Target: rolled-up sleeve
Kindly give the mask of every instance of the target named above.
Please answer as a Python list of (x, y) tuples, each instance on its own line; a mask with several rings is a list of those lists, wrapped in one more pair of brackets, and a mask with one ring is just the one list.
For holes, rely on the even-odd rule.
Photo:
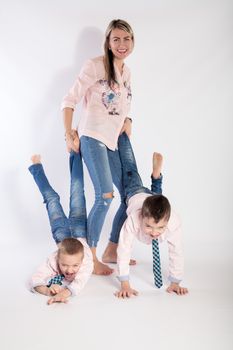
[(82, 68), (80, 73), (73, 85), (69, 91), (64, 97), (62, 102), (61, 107), (62, 110), (67, 107), (74, 109), (75, 109), (76, 105), (80, 102), (82, 98), (86, 93), (89, 87), (96, 83), (97, 78), (96, 75), (96, 70), (94, 64), (92, 60), (88, 60), (84, 65)]
[(39, 266), (37, 270), (32, 276), (29, 282), (29, 287), (32, 292), (35, 292), (35, 287), (40, 286), (46, 286), (48, 282), (49, 279), (53, 277), (57, 273), (55, 269), (54, 270), (53, 265), (51, 262), (49, 258), (48, 258), (46, 262)]

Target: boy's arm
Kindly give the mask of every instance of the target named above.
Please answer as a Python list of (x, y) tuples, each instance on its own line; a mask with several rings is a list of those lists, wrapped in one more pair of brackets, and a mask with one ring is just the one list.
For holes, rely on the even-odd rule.
[(135, 290), (131, 288), (129, 281), (121, 281), (121, 286), (120, 290), (114, 293), (116, 297), (121, 298), (129, 298), (134, 295), (137, 296), (138, 294), (139, 293)]
[(168, 244), (169, 266), (169, 277), (170, 285), (167, 289), (168, 292), (174, 292), (180, 295), (185, 294), (188, 292), (187, 288), (184, 288), (179, 285), (183, 277), (184, 263), (183, 251), (182, 246), (182, 236), (181, 223), (179, 218), (173, 212), (169, 224), (169, 231), (167, 239)]
[[(32, 292), (37, 291), (42, 294), (47, 295), (47, 294), (39, 292), (37, 287), (47, 287), (48, 280), (57, 273), (53, 268), (53, 265), (52, 260), (54, 260), (54, 255), (50, 257), (49, 257), (46, 262), (39, 266), (39, 267), (36, 271), (32, 276), (30, 280), (30, 289)], [(39, 288), (39, 290), (46, 292), (46, 288)]]
[(67, 288), (63, 288), (59, 286), (60, 287), (59, 290), (61, 290), (57, 293), (53, 293), (52, 289), (53, 288), (42, 285), (43, 286), (38, 286), (33, 289), (39, 293), (47, 296), (51, 296), (47, 303), (49, 304), (49, 305), (55, 302), (67, 302), (67, 298), (71, 295), (71, 293)]
[(121, 287), (119, 291), (114, 294), (118, 297), (130, 297), (133, 295), (137, 295), (138, 293), (137, 291), (131, 288), (129, 281), (129, 264), (131, 256), (133, 243), (134, 239), (134, 232), (135, 228), (134, 227), (132, 218), (129, 215), (121, 229), (119, 240), (117, 251), (117, 271), (118, 275), (117, 277), (121, 284)]
[(50, 290), (47, 286), (43, 285), (39, 286), (34, 287), (34, 290), (39, 293), (44, 295), (49, 296), (51, 295), (51, 291)]
[(50, 298), (47, 302), (48, 305), (50, 305), (54, 303), (59, 302), (67, 303), (68, 301), (68, 297), (72, 296), (71, 295), (71, 293), (69, 289), (65, 288), (63, 288), (62, 291)]

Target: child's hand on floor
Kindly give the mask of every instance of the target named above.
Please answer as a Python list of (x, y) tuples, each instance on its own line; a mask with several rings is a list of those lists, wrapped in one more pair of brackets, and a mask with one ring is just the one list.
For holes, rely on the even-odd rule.
[(114, 295), (119, 298), (129, 298), (133, 296), (137, 296), (138, 294), (138, 292), (130, 287), (130, 285), (128, 281), (122, 281), (121, 283), (121, 287), (120, 291), (116, 292), (115, 293)]
[(48, 300), (47, 304), (50, 305), (54, 303), (60, 302), (61, 303), (67, 303), (68, 301), (68, 297), (70, 297), (71, 293), (67, 288), (62, 288), (62, 291), (57, 294)]
[(63, 287), (57, 284), (53, 284), (49, 287), (50, 291), (50, 295), (54, 296), (55, 295), (61, 292), (63, 288), (61, 288)]
[(188, 293), (188, 289), (180, 286), (179, 285), (178, 283), (173, 283), (175, 282), (171, 283), (169, 287), (165, 290), (169, 293), (175, 292), (178, 295), (184, 295)]
[(61, 303), (66, 303), (68, 302), (68, 298), (66, 298), (58, 294), (48, 300), (47, 304), (50, 305), (54, 303), (60, 302)]

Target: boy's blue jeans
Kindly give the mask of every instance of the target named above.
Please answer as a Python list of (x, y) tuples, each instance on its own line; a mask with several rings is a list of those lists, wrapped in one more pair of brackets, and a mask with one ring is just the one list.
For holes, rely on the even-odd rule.
[(44, 171), (42, 164), (34, 164), (29, 167), (29, 170), (33, 176), (36, 183), (43, 197), (47, 210), (53, 237), (56, 243), (61, 242), (64, 238), (71, 237), (77, 238), (82, 237), (87, 238), (87, 225), (86, 204), (84, 192), (83, 173), (83, 167), (80, 153), (71, 152), (70, 157), (70, 173), (71, 177), (70, 194), (70, 206), (69, 217), (67, 218), (60, 203), (60, 197), (53, 189), (49, 183)]
[(142, 181), (138, 172), (137, 166), (132, 147), (129, 139), (125, 132), (119, 136), (118, 141), (118, 149), (122, 165), (123, 181), (123, 185), (125, 193), (126, 203), (128, 203), (128, 200), (134, 195), (141, 193), (147, 193), (152, 195), (155, 194), (162, 194), (162, 174), (159, 179), (154, 179), (151, 175), (151, 190), (143, 186)]

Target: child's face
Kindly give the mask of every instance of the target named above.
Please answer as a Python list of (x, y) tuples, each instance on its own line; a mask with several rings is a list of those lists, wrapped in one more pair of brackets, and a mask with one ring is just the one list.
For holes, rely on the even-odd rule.
[(142, 229), (144, 233), (154, 239), (158, 238), (166, 229), (168, 221), (169, 220), (163, 219), (165, 218), (161, 219), (157, 224), (155, 221), (152, 217), (145, 217), (143, 218), (142, 219)]
[(74, 279), (76, 275), (80, 268), (83, 258), (83, 254), (81, 253), (76, 254), (72, 255), (64, 254), (60, 253), (62, 254), (59, 254), (58, 263), (61, 273), (64, 274), (66, 280), (70, 282)]

